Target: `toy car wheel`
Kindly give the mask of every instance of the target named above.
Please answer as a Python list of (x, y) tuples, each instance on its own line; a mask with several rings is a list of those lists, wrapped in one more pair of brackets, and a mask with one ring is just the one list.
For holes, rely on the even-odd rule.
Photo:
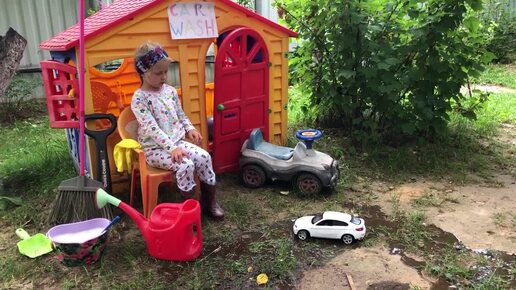
[(296, 180), (296, 186), (299, 191), (304, 195), (306, 195), (319, 194), (322, 190), (322, 182), (315, 175), (308, 173), (303, 173), (298, 176)]
[(245, 185), (252, 188), (257, 188), (261, 186), (265, 183), (266, 179), (266, 176), (264, 170), (260, 167), (256, 165), (246, 165), (242, 170), (242, 178)]
[(348, 234), (344, 234), (346, 235), (343, 235), (341, 239), (342, 239), (343, 243), (347, 245), (352, 244), (354, 240), (353, 236)]
[(297, 234), (298, 239), (303, 241), (305, 240), (310, 236), (308, 232), (309, 231), (304, 230), (300, 230)]

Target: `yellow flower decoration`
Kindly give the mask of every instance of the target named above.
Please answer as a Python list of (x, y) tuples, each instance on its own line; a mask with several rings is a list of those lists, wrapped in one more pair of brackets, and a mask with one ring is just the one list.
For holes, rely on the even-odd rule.
[(268, 276), (264, 273), (259, 274), (256, 278), (256, 281), (258, 285), (262, 285), (267, 283), (268, 281)]

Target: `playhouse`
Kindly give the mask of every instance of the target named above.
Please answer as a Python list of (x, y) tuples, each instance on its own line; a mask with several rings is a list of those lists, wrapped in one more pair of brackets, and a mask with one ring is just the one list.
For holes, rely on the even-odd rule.
[[(202, 146), (212, 154), (215, 172), (220, 173), (238, 170), (238, 163), (241, 146), (253, 128), (261, 128), (266, 139), (275, 144), (285, 144), (287, 137), (287, 117), (288, 61), (287, 57), (289, 38), (297, 34), (229, 0), (197, 1), (149, 0), (117, 0), (113, 4), (85, 19), (85, 114), (98, 113), (111, 113), (118, 116), (123, 108), (130, 105), (133, 92), (140, 86), (140, 80), (134, 68), (133, 55), (136, 47), (148, 40), (160, 43), (174, 60), (180, 85), (176, 84), (182, 100), (184, 111), (204, 137)], [(79, 23), (40, 44), (40, 49), (50, 50), (52, 60), (42, 61), (41, 65), (45, 86), (51, 128), (66, 128), (71, 153), (78, 162), (78, 88), (75, 64), (79, 54)], [(214, 51), (213, 82), (207, 82), (205, 67), (208, 49)], [(115, 131), (108, 139), (108, 152), (112, 153), (112, 147), (120, 140)], [(95, 152), (91, 148), (88, 152), (87, 168), (92, 168)], [(88, 122), (87, 127), (99, 126), (99, 123)], [(93, 148), (94, 144), (90, 139), (86, 147)], [(105, 70), (106, 64), (111, 66), (112, 70)], [(111, 161), (112, 172), (116, 172)]]

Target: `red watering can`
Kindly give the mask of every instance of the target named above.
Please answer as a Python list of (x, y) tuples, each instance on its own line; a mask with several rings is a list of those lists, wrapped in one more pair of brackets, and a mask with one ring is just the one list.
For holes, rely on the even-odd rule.
[(99, 209), (103, 207), (108, 203), (121, 209), (136, 223), (146, 242), (149, 254), (157, 259), (177, 261), (188, 261), (193, 260), (200, 255), (203, 246), (202, 237), (201, 214), (199, 202), (193, 199), (189, 199), (181, 203), (162, 203), (155, 207), (150, 216), (149, 220), (132, 207), (118, 199), (110, 195), (100, 187), (96, 193), (96, 204)]

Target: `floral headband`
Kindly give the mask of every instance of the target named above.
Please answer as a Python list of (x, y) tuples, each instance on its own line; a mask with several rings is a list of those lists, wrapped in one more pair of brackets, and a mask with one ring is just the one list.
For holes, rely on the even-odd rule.
[(137, 58), (136, 63), (136, 68), (139, 74), (142, 75), (158, 62), (164, 59), (170, 59), (168, 55), (164, 49), (160, 46), (156, 46), (154, 49), (149, 51), (145, 54)]

